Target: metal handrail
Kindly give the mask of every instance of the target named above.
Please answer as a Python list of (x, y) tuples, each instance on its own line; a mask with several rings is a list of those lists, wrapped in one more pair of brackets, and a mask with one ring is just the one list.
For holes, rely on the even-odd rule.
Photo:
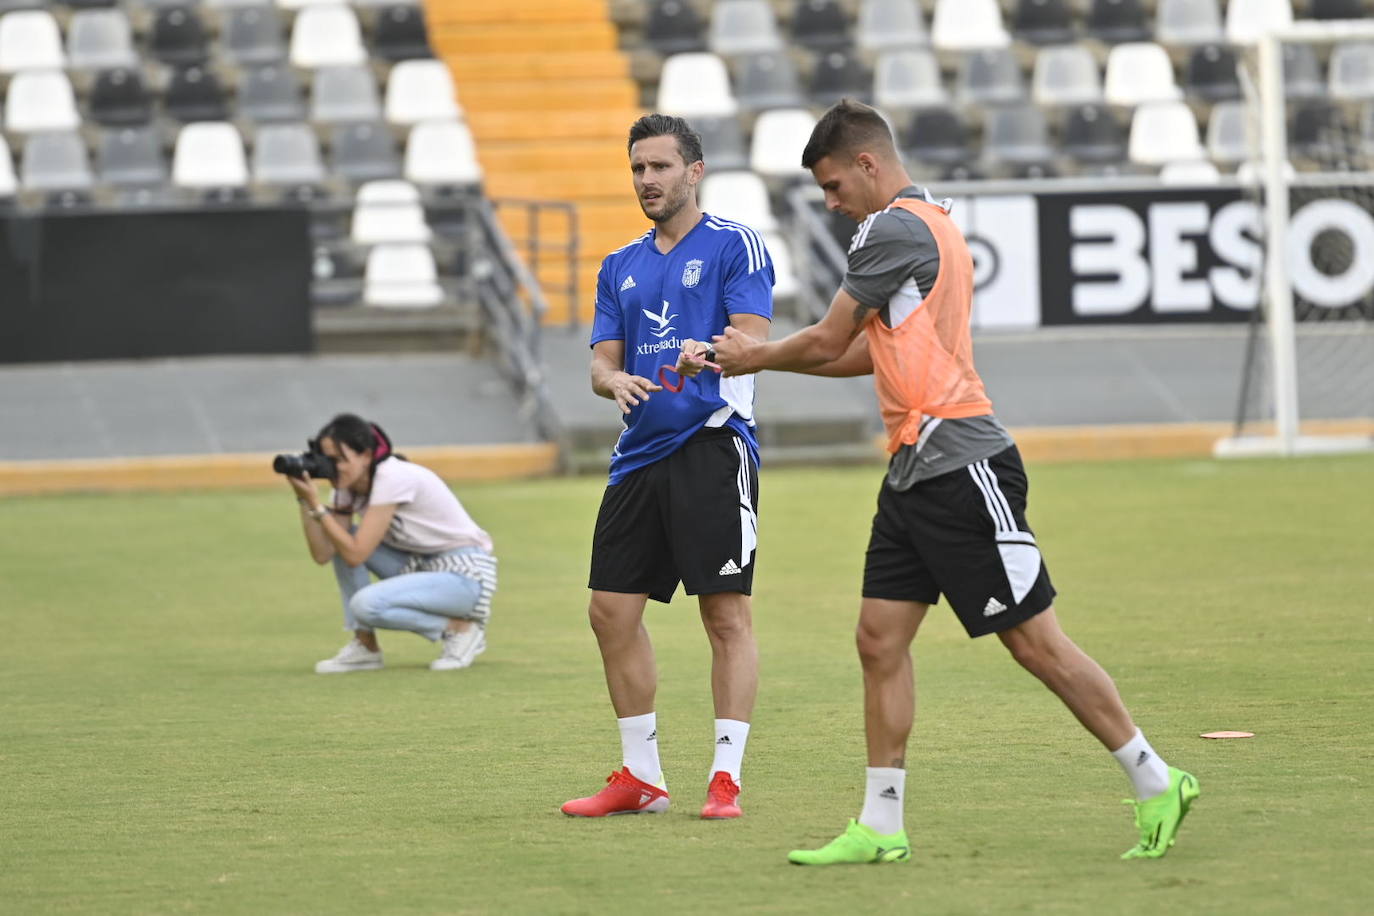
[[(524, 211), (526, 232), (522, 237), (510, 238), (512, 244), (524, 250), (529, 270), (535, 277), (539, 277), (539, 268), (544, 252), (555, 252), (565, 258), (568, 270), (565, 290), (569, 307), (569, 327), (578, 327), (579, 317), (577, 308), (578, 262), (580, 239), (577, 207), (573, 202), (564, 201), (503, 197), (490, 199), (497, 211), (508, 208), (519, 208)], [(555, 211), (563, 214), (567, 227), (567, 242), (551, 242), (540, 233), (542, 215), (547, 211)]]

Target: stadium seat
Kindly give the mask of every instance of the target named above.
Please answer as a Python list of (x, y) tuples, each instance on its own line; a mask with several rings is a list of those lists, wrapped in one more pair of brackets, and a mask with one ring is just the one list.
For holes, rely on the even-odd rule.
[(1207, 124), (1206, 137), (1206, 146), (1209, 158), (1215, 162), (1227, 165), (1237, 164), (1250, 158), (1252, 151), (1258, 148), (1257, 137), (1254, 143), (1248, 135), (1246, 108), (1241, 101), (1224, 101), (1213, 105)]
[(384, 60), (394, 61), (432, 57), (423, 11), (418, 5), (393, 3), (381, 9), (377, 17), (372, 34), (373, 55)]
[(1364, 0), (1307, 0), (1307, 16), (1312, 19), (1323, 20), (1354, 20), (1368, 18), (1369, 12)]
[(164, 95), (164, 105), (169, 116), (182, 122), (203, 121), (224, 121), (228, 116), (226, 95), (217, 77), (213, 72), (198, 65), (194, 65), (175, 70)]
[(845, 97), (855, 98), (864, 102), (872, 102), (873, 76), (865, 66), (859, 55), (847, 49), (835, 49), (818, 54), (813, 69), (808, 94), (812, 104), (822, 108), (829, 107)]
[(253, 180), (260, 185), (298, 189), (303, 187), (315, 189), (324, 183), (326, 176), (315, 132), (305, 123), (263, 125), (256, 133), (252, 162)]
[(97, 151), (98, 176), (101, 183), (121, 188), (161, 186), (167, 180), (167, 169), (162, 150), (159, 131), (152, 127), (125, 127), (102, 131)]
[(18, 183), (14, 168), (14, 160), (8, 143), (0, 132), (0, 201), (8, 202), (17, 195)]
[(1260, 37), (1275, 28), (1290, 25), (1294, 19), (1290, 0), (1229, 0), (1226, 11), (1225, 28), (1227, 41), (1234, 45), (1250, 45), (1256, 43)]
[(737, 56), (735, 61), (736, 75), (734, 82), (734, 93), (740, 108), (746, 112), (754, 112), (772, 108), (800, 107), (805, 104), (796, 68), (788, 52), (759, 52)]
[(931, 29), (932, 44), (940, 51), (959, 51), (992, 48), (1003, 48), (1009, 45), (1010, 37), (1004, 27), (1000, 8), (995, 0), (936, 0)]
[(81, 120), (77, 109), (72, 85), (66, 74), (60, 71), (21, 71), (12, 77), (7, 88), (5, 109), (5, 130), (15, 133), (77, 130)]
[(790, 24), (790, 35), (792, 44), (815, 51), (824, 51), (849, 47), (851, 42), (849, 18), (838, 0), (801, 0), (795, 5)]
[(1069, 156), (1081, 163), (1098, 165), (1118, 163), (1124, 160), (1126, 155), (1126, 135), (1122, 126), (1105, 106), (1090, 104), (1071, 109), (1066, 119), (1063, 134), (1062, 147)]
[(46, 192), (90, 189), (94, 183), (85, 144), (79, 133), (72, 131), (52, 131), (30, 135), (24, 142), (20, 172), (22, 187), (27, 191)]
[(808, 172), (800, 165), (801, 153), (808, 141), (817, 120), (805, 109), (777, 109), (762, 113), (755, 123), (751, 147), (750, 165), (753, 170), (766, 178), (783, 179), (809, 176)]
[(1221, 12), (1215, 0), (1158, 0), (1156, 11), (1155, 37), (1161, 45), (1188, 46), (1218, 43), (1224, 40)]
[(367, 54), (362, 42), (360, 25), (356, 15), (351, 8), (338, 4), (306, 7), (297, 14), (292, 30), (289, 55), (292, 65), (305, 69), (359, 65), (366, 63)]
[(887, 50), (878, 57), (874, 73), (872, 96), (877, 106), (886, 110), (907, 110), (945, 105), (950, 100), (941, 79), (940, 69), (934, 52), (926, 49)]
[(1328, 91), (1331, 98), (1348, 101), (1356, 101), (1374, 98), (1374, 43), (1367, 41), (1339, 42), (1333, 49), (1328, 66)]
[(389, 180), (367, 182), (358, 189), (349, 237), (357, 245), (416, 242), (428, 243), (433, 235), (426, 221), (418, 189), (408, 181)]
[(1327, 83), (1315, 48), (1309, 44), (1285, 43), (1283, 47), (1283, 67), (1286, 98), (1293, 99), (1319, 98), (1326, 95)]
[(863, 0), (859, 8), (856, 31), (856, 44), (861, 50), (877, 53), (898, 49), (921, 48), (930, 45), (930, 40), (919, 4), (900, 0)]
[(1240, 98), (1241, 89), (1237, 74), (1235, 54), (1227, 47), (1217, 44), (1208, 44), (1194, 49), (1190, 54), (1184, 72), (1183, 88), (1185, 95), (1211, 102)]
[(197, 64), (207, 59), (205, 28), (195, 7), (177, 5), (156, 10), (148, 42), (148, 49), (153, 58), (163, 63), (175, 66)]
[(1160, 180), (1164, 185), (1205, 187), (1212, 187), (1220, 176), (1218, 168), (1210, 162), (1203, 160), (1196, 161), (1179, 161), (1166, 163), (1160, 170), (1159, 175)]
[(385, 244), (375, 246), (369, 251), (366, 265), (363, 298), (366, 305), (377, 307), (401, 307), (410, 308), (439, 306), (445, 295), (437, 279), (437, 269), (432, 250), (425, 244)]
[(706, 48), (705, 25), (690, 0), (653, 0), (650, 5), (644, 29), (645, 40), (650, 47), (661, 55), (667, 56), (681, 53), (704, 52)]
[(969, 51), (961, 55), (955, 93), (962, 104), (992, 105), (1016, 102), (1025, 99), (1025, 88), (1020, 67), (1011, 48), (989, 48)]
[(1181, 98), (1181, 91), (1175, 82), (1172, 65), (1166, 51), (1154, 42), (1135, 42), (1115, 45), (1108, 53), (1104, 83), (1104, 98), (1110, 105), (1133, 106), (1149, 102), (1172, 101)]
[(237, 105), (239, 113), (245, 118), (257, 122), (301, 121), (306, 117), (306, 107), (301, 85), (293, 68), (283, 62), (247, 68), (241, 72), (238, 89)]
[(471, 132), (467, 125), (456, 120), (444, 121), (431, 120), (415, 125), (409, 133), (406, 144), (403, 173), (406, 179), (420, 186), (451, 188), (474, 188), (482, 183), (483, 173)]
[(707, 44), (711, 51), (723, 57), (751, 53), (784, 50), (784, 45), (778, 30), (775, 14), (768, 0), (718, 0), (712, 5)]
[(234, 125), (227, 122), (195, 122), (182, 127), (177, 137), (173, 156), (172, 180), (176, 187), (198, 189), (242, 188), (248, 184), (248, 169), (242, 137)]
[(118, 68), (99, 72), (92, 84), (87, 96), (87, 102), (90, 119), (101, 125), (115, 127), (147, 124), (153, 116), (152, 99), (145, 85), (140, 69), (128, 68)]
[(740, 107), (731, 90), (728, 72), (723, 60), (717, 55), (708, 52), (678, 54), (666, 59), (661, 73), (657, 96), (657, 110), (664, 113), (687, 117), (735, 115)]
[(392, 68), (387, 84), (385, 99), (385, 119), (392, 124), (406, 126), (427, 120), (445, 120), (462, 118), (463, 112), (456, 99), (453, 81), (447, 65), (442, 61), (431, 59), (401, 61)]
[(1043, 113), (1034, 106), (1019, 105), (991, 108), (986, 111), (983, 136), (984, 157), (992, 164), (1010, 166), (1022, 172), (1028, 169), (1048, 167), (1054, 157), (1054, 151), (1049, 141), (1049, 128)]
[(701, 138), (704, 159), (709, 172), (748, 169), (748, 148), (738, 119), (732, 116), (695, 118), (691, 123)]
[(0, 18), (0, 73), (16, 73), (29, 70), (51, 70), (63, 68), (66, 64), (60, 31), (56, 20), (48, 10), (33, 9), (10, 12)]
[(1015, 37), (1022, 41), (1039, 45), (1056, 45), (1074, 41), (1075, 37), (1071, 11), (1066, 0), (1018, 0), (1012, 15), (1011, 28)]
[(967, 127), (961, 118), (951, 109), (928, 109), (917, 112), (902, 139), (902, 149), (918, 168), (929, 165), (946, 167), (965, 162), (973, 156), (969, 141)]
[(1288, 131), (1288, 145), (1290, 153), (1297, 157), (1313, 160), (1325, 168), (1338, 169), (1355, 155), (1357, 144), (1352, 140), (1356, 130), (1346, 119), (1344, 110), (1340, 106), (1324, 100), (1304, 102), (1296, 107)]
[(699, 195), (701, 208), (712, 215), (744, 224), (760, 232), (776, 231), (778, 222), (772, 210), (767, 186), (760, 176), (750, 171), (720, 171), (708, 174), (701, 184)]
[(1206, 158), (1199, 139), (1197, 122), (1192, 112), (1184, 103), (1177, 101), (1157, 101), (1143, 104), (1135, 109), (1131, 123), (1128, 154), (1131, 161), (1140, 165), (1159, 166), (1172, 161), (1193, 161)]
[(1137, 42), (1148, 40), (1152, 37), (1152, 32), (1148, 25), (1145, 11), (1140, 0), (1091, 0), (1086, 23), (1088, 34), (1105, 43)]
[(91, 71), (138, 66), (139, 60), (133, 46), (131, 26), (123, 11), (118, 9), (88, 9), (74, 13), (68, 24), (67, 41), (67, 64), (72, 70)]
[(315, 69), (312, 79), (310, 120), (322, 124), (380, 120), (382, 113), (376, 82), (371, 70), (365, 66), (332, 66)]
[(220, 36), (220, 45), (227, 59), (239, 66), (273, 63), (286, 59), (286, 48), (279, 13), (264, 0), (256, 0), (252, 4), (233, 7), (225, 11)]
[(384, 123), (344, 123), (333, 128), (330, 138), (330, 167), (332, 172), (351, 182), (356, 183), (400, 177), (401, 172), (400, 163), (392, 133)]
[(796, 275), (790, 249), (784, 236), (777, 232), (761, 232), (760, 237), (773, 264), (774, 276), (773, 294), (776, 299), (785, 300), (796, 296), (800, 289), (800, 283)]
[(1102, 100), (1101, 78), (1096, 60), (1090, 51), (1081, 43), (1042, 48), (1036, 57), (1032, 75), (1032, 97), (1035, 103), (1044, 106), (1063, 106), (1096, 103)]

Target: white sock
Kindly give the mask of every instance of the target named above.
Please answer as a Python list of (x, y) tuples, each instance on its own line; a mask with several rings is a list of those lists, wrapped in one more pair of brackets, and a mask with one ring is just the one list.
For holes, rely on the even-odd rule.
[(890, 835), (903, 831), (904, 791), (906, 772), (901, 768), (867, 767), (866, 772), (866, 789), (864, 806), (858, 822), (882, 835)]
[(1137, 800), (1143, 800), (1160, 794), (1168, 789), (1169, 779), (1167, 764), (1162, 760), (1138, 728), (1133, 738), (1126, 744), (1112, 753), (1133, 784)]
[(715, 772), (724, 771), (739, 785), (743, 757), (750, 727), (749, 723), (737, 720), (719, 718), (714, 720), (716, 740), (714, 758), (708, 780)]
[(660, 785), (663, 779), (658, 750), (656, 730), (656, 712), (617, 719), (621, 736), (623, 763), (636, 778), (653, 785)]

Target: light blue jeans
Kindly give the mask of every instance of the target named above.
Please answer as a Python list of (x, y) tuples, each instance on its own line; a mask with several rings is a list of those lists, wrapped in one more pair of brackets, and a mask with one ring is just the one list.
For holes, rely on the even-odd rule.
[[(332, 560), (343, 603), (344, 625), (348, 631), (382, 629), (404, 630), (416, 633), (432, 641), (439, 639), (452, 618), (476, 618), (475, 608), (480, 596), (480, 582), (457, 572), (401, 572), (414, 555), (381, 544), (361, 567), (349, 567), (337, 554)], [(379, 581), (371, 583), (370, 574), (375, 574)]]

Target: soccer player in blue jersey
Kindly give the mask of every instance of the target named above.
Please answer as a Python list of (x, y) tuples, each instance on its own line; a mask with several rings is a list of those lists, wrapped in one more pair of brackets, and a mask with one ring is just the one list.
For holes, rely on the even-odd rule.
[[(740, 770), (757, 688), (757, 650), (752, 631), (750, 600), (757, 533), (758, 444), (755, 433), (753, 376), (725, 379), (715, 372), (700, 372), (707, 341), (730, 325), (754, 337), (767, 337), (771, 319), (774, 270), (761, 238), (749, 227), (701, 212), (696, 192), (705, 170), (699, 136), (680, 118), (654, 114), (638, 119), (629, 130), (628, 151), (635, 193), (653, 229), (604, 258), (598, 279), (592, 338), (591, 382), (594, 393), (617, 402), (625, 425), (612, 453), (609, 478), (595, 528), (589, 584), (592, 594), (589, 610), (621, 736), (623, 763), (599, 793), (564, 803), (563, 812), (575, 816), (662, 812), (670, 799), (658, 756), (655, 699), (658, 672), (643, 616), (648, 598), (667, 603), (681, 581), (687, 595), (695, 595), (712, 650), (712, 687), (715, 711), (715, 750), (703, 818), (739, 817)], [(674, 366), (683, 378), (681, 391), (665, 391), (655, 380), (664, 365)]]

